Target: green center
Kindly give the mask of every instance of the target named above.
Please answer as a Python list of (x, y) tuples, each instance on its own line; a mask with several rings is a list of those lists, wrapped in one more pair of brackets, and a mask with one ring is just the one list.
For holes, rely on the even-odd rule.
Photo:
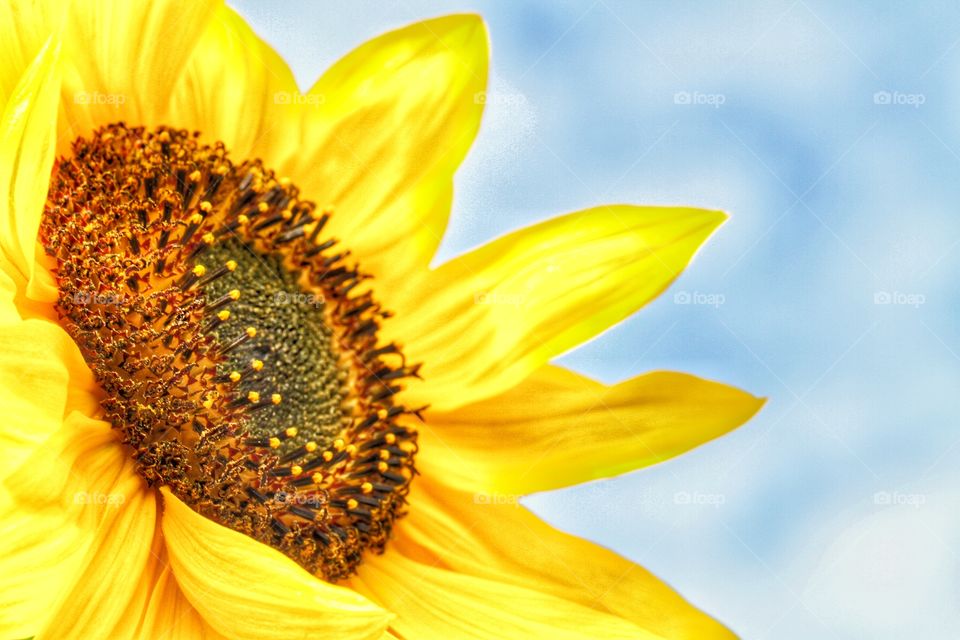
[[(226, 353), (226, 360), (218, 367), (218, 375), (225, 377), (236, 371), (242, 375), (233, 387), (239, 402), (253, 392), (260, 395), (262, 408), (249, 412), (245, 420), (249, 435), (256, 438), (269, 438), (291, 427), (298, 429), (296, 438), (284, 440), (278, 453), (285, 454), (304, 442), (315, 441), (322, 449), (334, 440), (345, 424), (342, 407), (343, 393), (337, 354), (332, 342), (332, 333), (325, 320), (325, 302), (321, 297), (306, 292), (299, 284), (300, 274), (288, 270), (278, 256), (255, 253), (250, 247), (235, 239), (227, 239), (212, 245), (196, 260), (209, 268), (233, 260), (237, 265), (235, 269), (204, 284), (203, 289), (208, 304), (221, 299), (233, 290), (240, 290), (240, 298), (226, 306), (230, 313), (229, 319), (208, 330), (220, 346), (237, 344)], [(245, 336), (248, 327), (256, 328), (256, 336), (250, 339)], [(272, 394), (280, 394), (282, 401), (274, 405), (270, 400)], [(251, 366), (254, 360), (264, 363), (258, 372)]]

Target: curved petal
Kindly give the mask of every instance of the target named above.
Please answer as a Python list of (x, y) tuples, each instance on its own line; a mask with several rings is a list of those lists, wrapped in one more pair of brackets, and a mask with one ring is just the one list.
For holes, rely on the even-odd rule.
[(149, 560), (149, 567), (139, 588), (145, 590), (143, 604), (140, 610), (131, 610), (129, 616), (132, 621), (139, 622), (133, 635), (136, 638), (188, 638), (192, 640), (219, 640), (224, 637), (209, 626), (187, 600), (176, 581), (170, 566), (162, 533), (158, 526), (154, 539)]
[(733, 387), (682, 373), (655, 371), (609, 387), (562, 368), (547, 365), (509, 391), (448, 413), (432, 412), (420, 435), (419, 465), (424, 472), (466, 490), (523, 494), (559, 488), (628, 472), (666, 460), (715, 438), (743, 424), (758, 411), (765, 401)]
[(135, 637), (140, 638), (168, 638), (172, 640), (180, 638), (188, 638), (192, 640), (220, 640), (224, 637), (207, 624), (182, 593), (169, 566), (165, 564), (160, 571), (151, 594), (140, 628)]
[(394, 546), (399, 552), (428, 564), (433, 564), (473, 576), (538, 590), (629, 621), (664, 638), (690, 640), (730, 639), (734, 637), (727, 629), (688, 603), (670, 587), (638, 565), (598, 545), (555, 530), (516, 502), (478, 499), (478, 494), (471, 494), (446, 487), (425, 475), (416, 484), (409, 515), (399, 525)]
[(33, 279), (36, 270), (37, 236), (54, 156), (57, 137), (56, 123), (60, 77), (60, 43), (51, 36), (12, 90), (0, 117), (0, 222), (0, 259), (4, 263), (3, 270), (13, 277), (19, 287)]
[(272, 48), (262, 41), (236, 12), (225, 6), (219, 6), (200, 37), (173, 92), (170, 123), (200, 131), (209, 141), (224, 141), (233, 158), (239, 161), (249, 157), (261, 157), (269, 167), (274, 167), (299, 147), (300, 103), (292, 99), (298, 94), (297, 84), (287, 64)]
[(0, 326), (0, 412), (5, 417), (0, 426), (0, 448), (4, 455), (4, 464), (0, 470), (0, 480), (15, 470), (24, 460), (62, 426), (65, 416), (75, 410), (84, 415), (92, 415), (98, 408), (96, 385), (75, 344), (61, 327), (45, 320), (31, 319)]
[(43, 630), (36, 635), (37, 640), (71, 637), (88, 638), (133, 638), (155, 578), (152, 565), (157, 559), (151, 556), (151, 545), (156, 525), (156, 493), (134, 474), (119, 493), (116, 487), (110, 497), (119, 502), (105, 514), (80, 566), (80, 575), (71, 588), (63, 592), (58, 603), (54, 606)]
[[(68, 152), (70, 143), (75, 137), (88, 134), (98, 126), (119, 121), (148, 126), (164, 124), (175, 85), (200, 36), (222, 2), (218, 0), (200, 0), (189, 2), (162, 0), (146, 3), (128, 2), (124, 0), (73, 0), (69, 8), (64, 33), (64, 58), (69, 61), (64, 70), (61, 130), (59, 149), (62, 154)], [(53, 3), (63, 13), (62, 2)]]
[(386, 324), (385, 331), (406, 344), (406, 356), (422, 363), (426, 382), (409, 389), (410, 396), (439, 410), (449, 410), (510, 388), (552, 358), (594, 336), (623, 319), (657, 296), (680, 274), (704, 240), (726, 219), (723, 212), (673, 207), (645, 207), (621, 205), (600, 207), (562, 216), (516, 231), (441, 266), (416, 287), (402, 288), (397, 317)]
[(477, 577), (417, 562), (399, 554), (389, 553), (367, 559), (360, 568), (359, 575), (350, 581), (355, 588), (395, 612), (398, 617), (390, 625), (401, 637), (422, 640), (468, 640), (548, 638), (552, 640), (582, 640), (588, 638), (650, 640), (661, 637), (650, 633), (625, 620), (534, 589)]
[[(61, 428), (5, 480), (5, 492), (0, 498), (0, 537), (5, 551), (0, 556), (0, 637), (23, 637), (33, 635), (44, 626), (62, 623), (50, 618), (57, 616), (78, 624), (91, 624), (81, 611), (72, 611), (77, 603), (67, 596), (124, 600), (126, 591), (111, 595), (99, 588), (121, 577), (113, 572), (118, 568), (135, 572), (150, 544), (149, 536), (141, 540), (142, 531), (154, 528), (153, 511), (143, 481), (134, 473), (132, 459), (123, 451), (117, 436), (107, 424), (74, 412), (66, 417)], [(117, 609), (108, 604), (102, 612), (104, 625), (116, 622)], [(103, 566), (107, 559), (97, 553), (110, 553), (117, 567)], [(84, 575), (98, 575), (95, 580), (85, 580)], [(64, 637), (56, 631), (50, 630), (55, 637)]]
[(232, 638), (285, 639), (307, 635), (351, 639), (379, 638), (387, 626), (389, 614), (351, 590), (325, 582), (311, 575), (281, 553), (242, 534), (222, 526), (196, 513), (166, 489), (162, 489), (164, 504), (162, 526), (173, 572), (185, 596), (207, 622), (220, 633)]
[(378, 277), (378, 293), (389, 306), (395, 285), (409, 280), (417, 271), (427, 267), (445, 230), (449, 212), (453, 174), (477, 134), (483, 107), (481, 96), (487, 84), (488, 46), (483, 21), (475, 15), (453, 15), (420, 22), (371, 40), (341, 59), (302, 98), (304, 152), (289, 163), (288, 173), (301, 186), (307, 197), (336, 207), (328, 227), (333, 236), (341, 238), (360, 259), (362, 269)]
[(0, 2), (0, 60), (4, 61), (0, 69), (0, 112), (3, 109), (25, 71), (35, 59), (45, 44), (62, 23), (62, 11), (51, 11), (53, 7), (24, 2)]

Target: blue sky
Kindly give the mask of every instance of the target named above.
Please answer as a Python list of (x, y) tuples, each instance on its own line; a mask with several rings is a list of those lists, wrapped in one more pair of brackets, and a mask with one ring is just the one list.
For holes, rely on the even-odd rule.
[[(559, 360), (565, 365), (610, 383), (654, 369), (674, 369), (722, 380), (771, 398), (762, 413), (744, 428), (683, 457), (631, 475), (531, 498), (527, 503), (556, 526), (609, 546), (651, 569), (746, 638), (960, 638), (958, 463), (960, 459), (960, 333), (956, 277), (960, 263), (960, 7), (952, 3), (694, 2), (512, 2), (391, 0), (316, 3), (291, 0), (283, 3), (233, 2), (257, 30), (289, 61), (303, 89), (341, 55), (370, 37), (414, 20), (459, 11), (474, 11), (485, 17), (492, 45), (491, 96), (477, 143), (457, 177), (454, 211), (440, 260), (530, 222), (604, 202), (688, 204), (727, 210), (732, 216), (673, 287), (634, 317)], [(702, 504), (685, 504), (677, 495), (700, 495)]]

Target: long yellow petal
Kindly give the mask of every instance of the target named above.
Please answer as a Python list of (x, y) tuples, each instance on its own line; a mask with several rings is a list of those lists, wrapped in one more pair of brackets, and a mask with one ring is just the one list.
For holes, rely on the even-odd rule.
[[(161, 0), (145, 3), (122, 0), (72, 0), (64, 33), (64, 58), (69, 61), (64, 70), (60, 152), (66, 153), (74, 137), (91, 133), (97, 127), (122, 120), (133, 125), (155, 126), (168, 123), (169, 98), (200, 36), (222, 2), (218, 0), (199, 0), (188, 2)], [(63, 13), (64, 9), (61, 0), (47, 0)]]
[(109, 509), (99, 524), (96, 534), (80, 566), (80, 576), (52, 608), (46, 626), (36, 636), (37, 640), (68, 638), (132, 638), (147, 602), (154, 578), (151, 564), (157, 560), (151, 556), (151, 545), (156, 525), (156, 493), (147, 487), (140, 477), (131, 473), (123, 493), (116, 490), (106, 499), (113, 497), (115, 502), (123, 495), (123, 500)]
[(476, 136), (483, 108), (482, 94), (487, 82), (488, 44), (482, 19), (473, 15), (452, 15), (417, 23), (371, 40), (344, 57), (326, 72), (301, 100), (303, 104), (303, 153), (290, 164), (288, 171), (310, 199), (336, 207), (328, 228), (333, 236), (341, 238), (358, 257), (364, 270), (378, 277), (377, 294), (391, 307), (394, 290), (427, 266), (446, 228), (452, 191), (452, 176)]
[(522, 494), (558, 488), (624, 473), (666, 460), (715, 438), (743, 424), (762, 407), (764, 400), (732, 387), (679, 372), (652, 372), (609, 387), (562, 368), (547, 365), (509, 391), (448, 413), (431, 413), (420, 437), (419, 465), (426, 474), (434, 474), (450, 484), (469, 490)]
[[(53, 637), (65, 637), (54, 628), (65, 620), (89, 629), (92, 622), (90, 616), (103, 616), (99, 621), (109, 629), (119, 621), (117, 608), (101, 599), (111, 597), (106, 591), (114, 579), (120, 580), (117, 570), (136, 572), (150, 543), (150, 538), (141, 539), (145, 529), (154, 529), (154, 517), (143, 481), (134, 473), (132, 460), (123, 449), (115, 432), (106, 424), (73, 411), (65, 420), (61, 428), (6, 478), (0, 504), (0, 538), (4, 550), (0, 557), (0, 637), (28, 637), (49, 626)], [(99, 600), (104, 609), (79, 607), (67, 594)], [(122, 584), (112, 598), (118, 605), (129, 595)], [(84, 580), (85, 574), (97, 578)]]
[(349, 581), (353, 587), (397, 613), (397, 618), (390, 625), (401, 637), (422, 640), (471, 640), (548, 638), (552, 640), (582, 640), (586, 638), (623, 639), (651, 639), (661, 637), (650, 633), (625, 620), (534, 589), (477, 577), (418, 562), (396, 553), (370, 558), (361, 565), (358, 576)]
[(0, 117), (0, 259), (4, 264), (3, 270), (15, 278), (18, 288), (29, 282), (36, 272), (37, 234), (48, 187), (48, 178), (53, 162), (57, 137), (56, 125), (60, 74), (60, 42), (51, 36), (15, 86)]
[(98, 407), (96, 385), (75, 344), (61, 327), (46, 320), (32, 319), (0, 325), (0, 412), (4, 417), (0, 425), (0, 451), (3, 451), (4, 463), (0, 468), (0, 480), (17, 469), (24, 460), (62, 426), (65, 416), (75, 410), (87, 415), (92, 414)]
[(672, 640), (728, 640), (734, 637), (727, 629), (688, 603), (670, 587), (642, 567), (600, 546), (553, 529), (514, 500), (487, 494), (471, 494), (446, 487), (426, 475), (415, 484), (410, 513), (399, 525), (394, 546), (399, 553), (464, 574), (538, 590), (629, 621), (646, 630)]
[(722, 212), (686, 208), (623, 206), (600, 207), (559, 217), (509, 234), (439, 267), (417, 287), (403, 289), (397, 317), (385, 325), (388, 332), (406, 344), (406, 356), (422, 363), (425, 382), (411, 388), (411, 398), (445, 411), (507, 390), (554, 357), (609, 328), (654, 298), (678, 276), (701, 244), (726, 217)]
[(259, 38), (240, 16), (227, 6), (219, 6), (200, 37), (175, 87), (169, 119), (171, 124), (200, 131), (211, 142), (222, 140), (236, 161), (253, 157), (263, 159), (268, 167), (276, 167), (300, 145), (300, 104), (295, 100), (298, 91), (296, 81), (284, 60), (268, 45)]
[(340, 638), (347, 640), (377, 638), (385, 631), (390, 615), (350, 589), (328, 583), (311, 575), (281, 553), (242, 534), (217, 524), (193, 511), (167, 490), (163, 488), (164, 506), (162, 524), (171, 565), (178, 583), (191, 604), (214, 629), (228, 637), (258, 639), (285, 639), (306, 636)]

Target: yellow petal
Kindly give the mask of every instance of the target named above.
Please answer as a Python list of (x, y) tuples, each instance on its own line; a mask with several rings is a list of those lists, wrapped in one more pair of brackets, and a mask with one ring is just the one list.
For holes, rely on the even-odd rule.
[(132, 475), (122, 493), (115, 489), (113, 495), (124, 499), (106, 512), (80, 566), (80, 575), (71, 588), (62, 593), (59, 600), (52, 608), (47, 624), (37, 636), (37, 640), (71, 637), (86, 638), (128, 638), (133, 637), (153, 585), (152, 564), (157, 560), (150, 552), (156, 524), (156, 495), (137, 475)]
[(271, 638), (286, 639), (305, 636), (342, 638), (348, 640), (380, 637), (389, 621), (389, 614), (349, 589), (328, 583), (311, 575), (281, 553), (242, 534), (217, 524), (193, 511), (164, 488), (164, 509), (162, 525), (174, 574), (186, 597), (206, 621), (218, 632), (233, 638), (267, 639)]
[(222, 140), (236, 161), (251, 157), (261, 158), (271, 167), (275, 167), (295, 149), (299, 147), (300, 105), (292, 99), (297, 93), (297, 85), (290, 70), (282, 58), (256, 35), (243, 19), (230, 8), (220, 5), (200, 37), (176, 85), (172, 98), (171, 124), (200, 131), (208, 141)]
[(0, 60), (4, 61), (0, 69), (0, 112), (19, 82), (24, 71), (28, 68), (56, 28), (50, 28), (62, 22), (56, 18), (63, 15), (63, 11), (51, 11), (44, 16), (44, 10), (52, 10), (50, 6), (45, 7), (25, 2), (0, 2)]
[(410, 513), (399, 525), (394, 546), (399, 552), (428, 564), (434, 564), (473, 576), (538, 590), (629, 621), (644, 629), (667, 638), (693, 640), (730, 639), (734, 636), (721, 625), (688, 603), (667, 585), (643, 568), (602, 547), (554, 529), (513, 500), (497, 500), (488, 494), (471, 494), (448, 488), (424, 475), (414, 486)]
[(156, 581), (139, 631), (136, 638), (184, 638), (192, 640), (218, 640), (224, 637), (207, 624), (182, 593), (169, 566), (165, 565), (160, 571)]
[(12, 91), (0, 118), (0, 258), (4, 263), (3, 270), (14, 278), (18, 287), (30, 281), (36, 270), (37, 236), (57, 139), (56, 123), (60, 74), (60, 44), (51, 36)]
[(468, 640), (548, 638), (552, 640), (581, 640), (585, 638), (624, 639), (660, 638), (625, 620), (534, 589), (476, 577), (421, 563), (388, 551), (385, 555), (371, 557), (361, 565), (358, 576), (349, 581), (355, 588), (395, 612), (398, 616), (390, 625), (401, 637), (422, 640)]
[(390, 306), (394, 287), (409, 281), (410, 274), (426, 268), (446, 228), (452, 190), (452, 176), (477, 134), (483, 107), (482, 93), (487, 83), (488, 47), (483, 21), (475, 15), (452, 15), (417, 23), (373, 39), (338, 61), (302, 99), (304, 152), (290, 164), (289, 174), (302, 186), (307, 197), (336, 208), (328, 227), (332, 235), (342, 239), (360, 259), (364, 270), (378, 277), (378, 294)]
[(384, 328), (405, 344), (407, 357), (422, 362), (425, 382), (411, 389), (413, 399), (445, 411), (508, 389), (551, 359), (622, 320), (658, 295), (684, 269), (696, 250), (725, 218), (722, 212), (684, 208), (623, 206), (600, 207), (555, 218), (507, 235), (439, 267), (420, 285), (403, 289), (397, 317)]
[[(65, 66), (63, 91), (60, 151), (65, 153), (74, 137), (88, 134), (98, 126), (123, 120), (133, 125), (156, 126), (165, 122), (173, 89), (199, 38), (222, 1), (216, 0), (200, 0), (188, 2), (161, 0), (145, 3), (122, 0), (73, 0), (64, 32), (64, 58), (70, 62)], [(64, 10), (61, 2), (54, 0), (53, 4)]]
[(158, 527), (155, 534), (148, 565), (138, 589), (144, 590), (143, 603), (139, 611), (130, 610), (130, 618), (135, 623), (139, 622), (133, 637), (140, 638), (186, 638), (200, 640), (218, 640), (223, 637), (211, 628), (187, 600), (176, 581), (170, 566), (162, 533)]
[(96, 384), (76, 345), (61, 327), (47, 320), (31, 319), (0, 325), (0, 389), (4, 390), (0, 402), (0, 413), (5, 417), (0, 424), (0, 448), (4, 456), (4, 463), (0, 468), (0, 480), (10, 474), (40, 445), (61, 428), (65, 416), (74, 410), (90, 416), (98, 407)]
[(418, 462), (425, 474), (434, 474), (448, 483), (469, 490), (522, 494), (558, 488), (624, 473), (666, 460), (719, 436), (746, 422), (765, 401), (732, 387), (677, 372), (652, 372), (609, 387), (564, 369), (547, 365), (509, 391), (448, 413), (432, 413), (421, 432)]
[[(5, 480), (5, 490), (0, 503), (0, 537), (5, 551), (0, 555), (0, 637), (24, 637), (36, 634), (44, 625), (58, 625), (66, 620), (82, 626), (92, 624), (88, 616), (101, 616), (102, 624), (111, 625), (119, 620), (113, 605), (100, 603), (106, 609), (77, 607), (77, 602), (64, 594), (93, 599), (108, 597), (119, 603), (128, 597), (125, 584), (112, 596), (99, 588), (111, 588), (112, 580), (122, 580), (116, 570), (133, 571), (142, 564), (144, 547), (149, 548), (150, 538), (138, 539), (146, 529), (154, 530), (153, 511), (143, 481), (134, 473), (132, 461), (120, 444), (117, 434), (106, 424), (73, 411), (58, 430)], [(115, 533), (122, 533), (126, 538), (121, 540)], [(65, 637), (52, 630), (54, 637)], [(116, 566), (103, 566), (111, 561)]]

